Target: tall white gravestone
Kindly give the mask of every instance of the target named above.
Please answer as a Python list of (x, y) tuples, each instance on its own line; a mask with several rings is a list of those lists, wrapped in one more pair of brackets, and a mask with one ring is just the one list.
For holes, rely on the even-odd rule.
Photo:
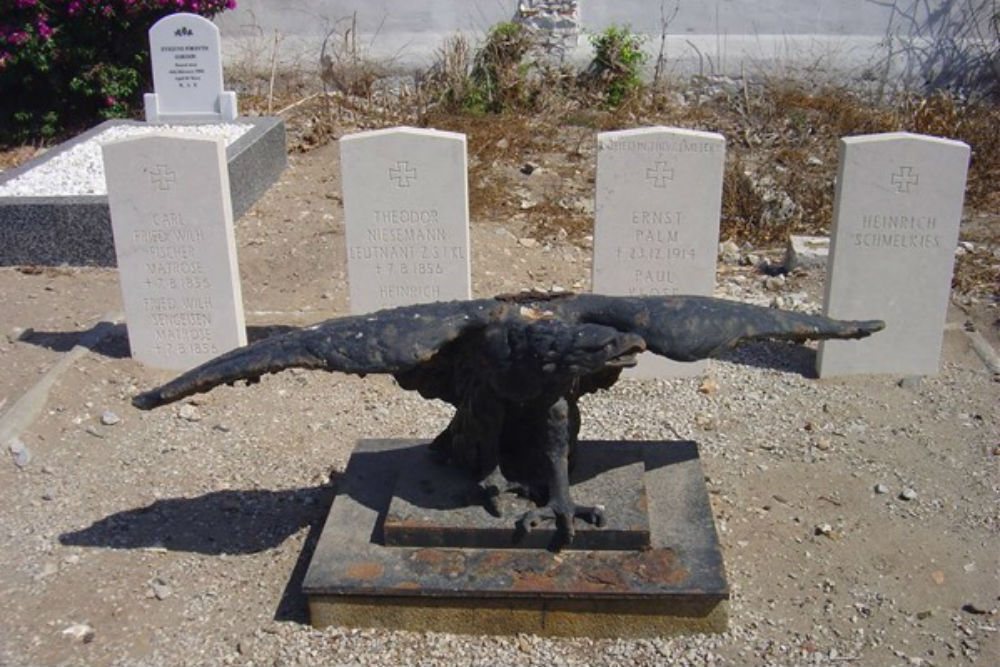
[[(593, 274), (593, 292), (612, 295), (663, 295), (686, 294), (711, 296), (714, 291), (726, 139), (716, 133), (664, 127), (650, 127), (598, 134)], [(672, 377), (696, 375), (705, 372), (706, 362), (679, 363), (645, 353), (631, 375), (641, 377)]]
[(161, 132), (151, 136), (115, 141), (102, 145), (110, 211), (129, 339), (133, 357), (153, 367), (184, 371), (247, 342), (234, 236), (224, 140)]
[(147, 122), (207, 122), (230, 121), (237, 117), (236, 93), (223, 91), (223, 77), (219, 28), (204, 17), (189, 13), (176, 13), (160, 19), (149, 30), (150, 56), (155, 93), (147, 93), (144, 98)]
[(820, 377), (864, 373), (936, 374), (938, 369), (970, 153), (970, 146), (958, 141), (906, 133), (889, 133), (842, 138), (824, 308), (826, 316), (843, 319), (884, 319), (887, 329), (862, 341), (823, 341), (818, 349), (817, 370)]
[(401, 305), (471, 298), (469, 247), (467, 176), (465, 134), (401, 127), (354, 134), (340, 139), (343, 198), (345, 215), (350, 305), (353, 313), (363, 313)]

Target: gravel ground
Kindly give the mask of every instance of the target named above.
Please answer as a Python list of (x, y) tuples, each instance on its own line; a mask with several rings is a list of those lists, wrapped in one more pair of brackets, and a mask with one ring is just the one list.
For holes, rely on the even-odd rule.
[(165, 131), (193, 137), (222, 138), (228, 146), (254, 126), (248, 124), (222, 123), (198, 125), (123, 125), (110, 127), (97, 135), (76, 145), (16, 177), (0, 184), (0, 197), (78, 196), (83, 195), (107, 195), (101, 145), (107, 142), (146, 135), (159, 131)]
[[(122, 327), (75, 359), (52, 386), (37, 418), (22, 430), (0, 463), (0, 609), (0, 664), (250, 664), (783, 665), (985, 665), (1000, 662), (998, 501), (1000, 453), (1000, 384), (969, 345), (964, 312), (951, 308), (940, 374), (925, 378), (866, 376), (820, 381), (812, 378), (813, 349), (780, 344), (748, 345), (710, 366), (709, 380), (627, 381), (585, 400), (583, 438), (692, 439), (699, 444), (732, 592), (729, 630), (723, 634), (631, 640), (453, 635), (309, 626), (299, 586), (342, 470), (357, 438), (431, 437), (448, 422), (450, 407), (402, 391), (387, 377), (360, 378), (292, 370), (266, 378), (257, 386), (225, 388), (146, 414), (130, 407), (130, 396), (169, 377), (130, 360)], [(301, 324), (345, 312), (346, 302), (335, 146), (293, 158), (289, 171), (237, 227), (241, 274), (253, 338), (275, 323)], [(120, 308), (115, 272), (101, 269), (0, 270), (2, 308), (0, 410), (9, 411), (104, 313)], [(480, 219), (472, 227), (474, 287), (477, 296), (529, 287), (588, 288), (590, 249), (565, 240), (524, 244), (528, 230)], [(819, 304), (822, 276), (804, 271), (770, 283), (749, 266), (720, 265), (719, 295), (812, 310)]]

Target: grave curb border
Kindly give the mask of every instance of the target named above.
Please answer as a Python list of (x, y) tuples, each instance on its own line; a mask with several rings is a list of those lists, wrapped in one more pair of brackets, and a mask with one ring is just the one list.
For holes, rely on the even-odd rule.
[[(35, 265), (55, 266), (60, 265), (116, 267), (116, 261), (107, 195), (97, 195), (0, 197), (0, 266)], [(276, 117), (239, 117), (234, 122), (255, 126), (226, 148), (234, 221), (242, 216), (278, 178), (287, 165), (284, 120)], [(112, 127), (122, 125), (148, 125), (141, 120), (111, 119), (98, 125), (15, 168), (0, 173), (0, 183), (7, 182)]]

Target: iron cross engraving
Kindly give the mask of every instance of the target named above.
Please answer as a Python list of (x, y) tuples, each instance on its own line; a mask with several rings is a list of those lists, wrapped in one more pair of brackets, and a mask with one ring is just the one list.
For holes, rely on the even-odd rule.
[(154, 170), (148, 170), (151, 182), (155, 186), (160, 190), (170, 190), (173, 183), (176, 182), (176, 173), (168, 169), (166, 165), (158, 164)]
[(914, 171), (912, 167), (908, 166), (900, 166), (898, 171), (892, 174), (891, 181), (899, 193), (910, 193), (910, 186), (916, 186), (919, 182), (919, 174)]
[(389, 168), (389, 173), (390, 179), (394, 181), (398, 187), (410, 187), (413, 181), (417, 180), (417, 174), (416, 169), (410, 167), (408, 161), (397, 161), (395, 166)]
[(666, 162), (656, 162), (654, 167), (647, 168), (646, 173), (646, 178), (653, 182), (654, 187), (661, 188), (665, 188), (668, 181), (674, 181), (674, 169), (669, 167)]

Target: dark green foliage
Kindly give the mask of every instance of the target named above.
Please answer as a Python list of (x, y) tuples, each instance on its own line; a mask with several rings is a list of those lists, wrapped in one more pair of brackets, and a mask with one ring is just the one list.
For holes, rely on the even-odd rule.
[(601, 93), (608, 108), (615, 109), (642, 89), (640, 71), (647, 58), (642, 49), (642, 37), (632, 32), (628, 26), (612, 26), (599, 33), (591, 36), (590, 40), (595, 52), (593, 59), (583, 76), (584, 81)]
[(504, 22), (496, 25), (492, 28), (484, 44), (475, 55), (470, 77), (471, 81), (464, 103), (466, 109), (476, 112), (497, 112), (522, 106), (528, 93), (528, 85), (526, 79), (528, 65), (522, 63), (532, 45), (531, 35), (520, 23)]
[(121, 0), (79, 1), (3, 0), (0, 16), (0, 117), (0, 144), (47, 142), (63, 133), (87, 127), (102, 119), (133, 115), (141, 106), (141, 93), (151, 89), (149, 60), (148, 29), (156, 20), (176, 11), (190, 11), (209, 17), (236, 4), (230, 0), (201, 0), (197, 2), (169, 0)]

